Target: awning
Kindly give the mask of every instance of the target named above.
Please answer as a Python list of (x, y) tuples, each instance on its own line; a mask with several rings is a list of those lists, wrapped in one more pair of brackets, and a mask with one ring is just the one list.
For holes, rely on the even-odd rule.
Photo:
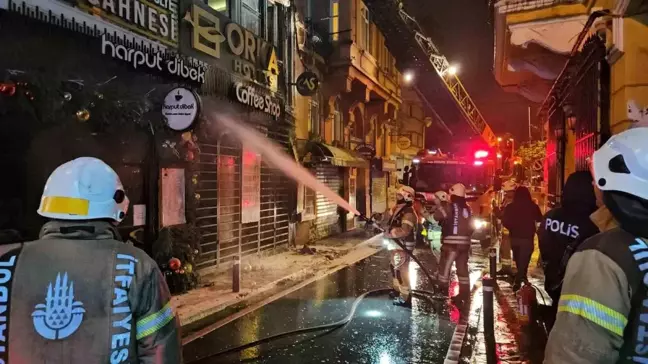
[(303, 160), (304, 163), (324, 163), (342, 167), (369, 168), (369, 162), (350, 151), (332, 146), (327, 144), (315, 142), (308, 142), (306, 149), (307, 153)]

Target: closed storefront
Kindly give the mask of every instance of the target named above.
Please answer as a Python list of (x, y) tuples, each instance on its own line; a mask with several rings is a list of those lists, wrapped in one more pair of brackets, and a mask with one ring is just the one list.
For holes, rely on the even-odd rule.
[[(232, 260), (239, 256), (254, 254), (288, 243), (288, 228), (291, 182), (280, 172), (264, 163), (262, 157), (251, 150), (243, 147), (240, 142), (226, 134), (211, 142), (200, 142), (200, 159), (196, 191), (198, 200), (196, 210), (196, 223), (201, 232), (199, 268), (215, 266)], [(287, 137), (275, 133), (271, 133), (264, 127), (258, 127), (262, 133), (280, 143), (287, 142)]]
[[(331, 200), (324, 195), (318, 192), (316, 195), (315, 205), (316, 217), (311, 235), (316, 239), (320, 239), (329, 236), (342, 232), (342, 222), (337, 205)], [(318, 165), (313, 171), (318, 180), (323, 183), (333, 191), (339, 195), (343, 195), (343, 171), (340, 167), (329, 165)]]
[(378, 212), (382, 213), (386, 210), (387, 206), (387, 173), (380, 171), (373, 170), (372, 173), (371, 187), (372, 201), (372, 213)]

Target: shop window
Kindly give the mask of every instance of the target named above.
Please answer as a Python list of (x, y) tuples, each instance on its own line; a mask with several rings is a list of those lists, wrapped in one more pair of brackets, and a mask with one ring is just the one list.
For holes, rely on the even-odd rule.
[(302, 220), (305, 221), (314, 219), (316, 216), (315, 205), (316, 207), (316, 193), (314, 190), (304, 186), (304, 203), (302, 216)]
[(332, 41), (339, 41), (339, 2), (340, 1), (336, 0), (331, 1), (330, 18), (330, 31), (332, 35)]
[(252, 31), (256, 34), (261, 34), (261, 26), (262, 22), (261, 9), (261, 5), (260, 7), (261, 0), (241, 0), (241, 24), (246, 28)]

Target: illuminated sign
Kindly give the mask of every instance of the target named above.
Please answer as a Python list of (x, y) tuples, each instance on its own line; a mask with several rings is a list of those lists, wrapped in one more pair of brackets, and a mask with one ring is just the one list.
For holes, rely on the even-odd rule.
[(273, 91), (277, 91), (278, 84), (279, 68), (275, 47), (249, 30), (238, 24), (233, 22), (223, 14), (202, 3), (196, 3), (189, 6), (183, 19), (188, 26), (181, 28), (181, 47), (183, 52), (211, 63), (215, 59), (219, 60), (232, 71), (248, 79), (262, 84), (268, 87)]
[(205, 83), (205, 68), (199, 65), (195, 62), (188, 61), (175, 55), (172, 55), (166, 52), (154, 51), (150, 49), (142, 48), (137, 49), (121, 44), (115, 39), (105, 33), (102, 37), (101, 49), (102, 55), (107, 55), (130, 64), (134, 69), (143, 68), (150, 70), (164, 72), (171, 75), (176, 76), (199, 83)]
[(271, 115), (277, 118), (281, 117), (281, 104), (277, 99), (267, 94), (263, 94), (262, 91), (251, 85), (247, 85), (242, 82), (237, 82), (233, 84), (232, 90), (233, 96), (238, 102)]
[(177, 47), (178, 43), (178, 0), (77, 0), (77, 6), (81, 9), (103, 18), (109, 22), (115, 24), (149, 38), (160, 42), (168, 46)]

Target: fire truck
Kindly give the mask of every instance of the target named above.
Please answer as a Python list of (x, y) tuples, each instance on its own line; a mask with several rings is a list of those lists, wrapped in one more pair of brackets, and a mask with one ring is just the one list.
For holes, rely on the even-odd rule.
[[(491, 152), (485, 149), (474, 150), (470, 155), (459, 156), (437, 150), (422, 150), (413, 161), (413, 171), (410, 184), (415, 190), (418, 199), (428, 208), (433, 204), (434, 193), (438, 191), (448, 191), (453, 184), (461, 183), (466, 186), (466, 197), (475, 217), (475, 222), (479, 225), (477, 229), (486, 232), (491, 229), (486, 229), (491, 213), (491, 203), (492, 185), (497, 160), (492, 157)], [(431, 239), (433, 235), (423, 227), (419, 235), (419, 240)], [(488, 240), (490, 234), (486, 233), (479, 236), (478, 240)]]

